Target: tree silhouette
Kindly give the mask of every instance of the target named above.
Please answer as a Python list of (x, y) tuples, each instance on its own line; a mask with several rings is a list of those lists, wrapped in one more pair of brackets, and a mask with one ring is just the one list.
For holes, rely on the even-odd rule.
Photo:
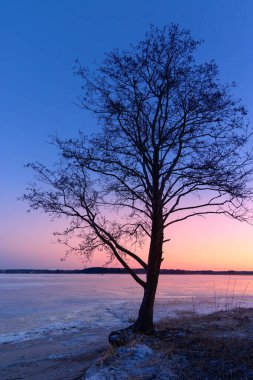
[[(38, 163), (28, 164), (36, 173), (39, 185), (33, 184), (23, 198), (29, 202), (32, 209), (40, 209), (56, 217), (68, 216), (70, 224), (60, 237), (70, 249), (89, 257), (95, 252), (102, 250), (108, 255), (109, 261), (115, 258), (144, 289), (144, 295), (136, 322), (131, 326), (131, 330), (137, 332), (151, 332), (153, 328), (153, 308), (161, 263), (163, 259), (163, 245), (169, 240), (165, 231), (174, 224), (195, 216), (210, 214), (223, 214), (242, 221), (248, 218), (248, 202), (253, 194), (248, 184), (252, 174), (252, 157), (246, 150), (249, 135), (247, 131), (246, 111), (239, 101), (232, 96), (230, 86), (219, 83), (217, 66), (214, 61), (198, 65), (192, 55), (200, 43), (191, 38), (190, 33), (173, 24), (160, 29), (151, 27), (144, 40), (129, 50), (121, 52), (117, 50), (110, 52), (100, 66), (92, 74), (77, 62), (76, 72), (82, 80), (81, 106), (97, 116), (101, 131), (89, 137), (82, 134), (76, 139), (62, 140), (55, 137), (54, 142), (60, 151), (61, 160), (52, 170)], [(148, 240), (149, 246), (146, 259), (138, 255), (138, 247)], [(146, 274), (144, 280), (133, 269), (136, 265), (142, 267)], [(74, 235), (79, 237), (79, 245), (71, 247), (69, 239)]]

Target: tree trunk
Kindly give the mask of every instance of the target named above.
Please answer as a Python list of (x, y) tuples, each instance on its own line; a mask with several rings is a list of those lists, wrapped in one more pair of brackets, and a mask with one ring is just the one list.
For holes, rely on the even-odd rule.
[(133, 326), (133, 330), (134, 332), (151, 333), (154, 331), (153, 318), (153, 310), (156, 291), (158, 280), (158, 275), (154, 276), (153, 277), (152, 281), (149, 281), (144, 291), (144, 294), (137, 319)]
[(146, 286), (144, 290), (144, 294), (142, 302), (140, 308), (138, 317), (132, 328), (134, 332), (152, 333), (154, 329), (153, 320), (153, 314), (154, 302), (157, 288), (160, 269), (162, 258), (163, 236), (163, 232), (162, 215), (158, 215), (153, 221), (152, 231), (149, 254)]
[(146, 286), (145, 286), (143, 299), (140, 308), (138, 317), (135, 323), (127, 328), (122, 330), (114, 331), (109, 334), (109, 343), (115, 346), (120, 346), (125, 344), (134, 338), (136, 333), (152, 334), (154, 330), (153, 317), (153, 310), (159, 275), (162, 258), (163, 236), (163, 224), (162, 213), (158, 211), (153, 219), (152, 226), (152, 232), (149, 253), (147, 274), (146, 281)]

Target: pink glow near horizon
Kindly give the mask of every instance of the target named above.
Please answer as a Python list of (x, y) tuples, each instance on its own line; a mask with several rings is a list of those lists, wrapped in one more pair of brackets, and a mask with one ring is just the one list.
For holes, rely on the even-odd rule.
[[(201, 218), (197, 218), (180, 223), (174, 225), (172, 229), (167, 231), (167, 237), (171, 238), (171, 242), (164, 244), (164, 260), (161, 268), (186, 269), (199, 270), (203, 269), (222, 270), (253, 270), (253, 227), (245, 223), (237, 222), (221, 216), (210, 216), (205, 219)], [(83, 259), (74, 255), (67, 257), (65, 261), (60, 261), (65, 255), (65, 247), (55, 243), (53, 244), (54, 239), (51, 232), (60, 229), (55, 223), (50, 223), (47, 217), (35, 216), (26, 215), (26, 223), (20, 226), (19, 234), (11, 240), (7, 236), (1, 240), (4, 253), (1, 257), (1, 268), (36, 268), (69, 269), (82, 268), (85, 266), (101, 266), (105, 264), (106, 260), (105, 255), (99, 252), (95, 254), (91, 262), (85, 263)], [(116, 260), (110, 265), (116, 267), (120, 267), (120, 265)], [(133, 261), (132, 263), (133, 267), (138, 267)], [(142, 257), (146, 257), (145, 253), (141, 253)]]
[(253, 270), (253, 227), (247, 224), (232, 220), (225, 217), (216, 215), (217, 216), (209, 216), (205, 219), (201, 218), (190, 220), (184, 224), (175, 226), (172, 235), (172, 239), (170, 248), (168, 244), (168, 256), (164, 261), (165, 268), (170, 261), (173, 263), (172, 267), (176, 267), (190, 269), (237, 270)]

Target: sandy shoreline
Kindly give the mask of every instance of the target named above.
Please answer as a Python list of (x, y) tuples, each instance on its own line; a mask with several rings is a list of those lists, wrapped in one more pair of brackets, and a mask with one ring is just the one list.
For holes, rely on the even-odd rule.
[(3, 380), (55, 380), (62, 379), (70, 380), (78, 379), (84, 372), (99, 356), (108, 346), (108, 335), (111, 329), (101, 328), (94, 328), (90, 329), (84, 329), (73, 333), (69, 332), (61, 335), (49, 335), (45, 337), (21, 342), (0, 344), (0, 379)]

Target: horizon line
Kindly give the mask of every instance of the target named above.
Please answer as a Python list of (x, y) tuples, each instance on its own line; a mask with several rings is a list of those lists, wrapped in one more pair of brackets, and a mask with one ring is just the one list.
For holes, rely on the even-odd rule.
[[(88, 267), (80, 269), (62, 269), (56, 268), (58, 269), (38, 268), (6, 268), (0, 269), (0, 273), (2, 273), (8, 271), (15, 272), (13, 271), (19, 272), (23, 271), (27, 272), (31, 271), (38, 272), (80, 272), (80, 273), (84, 271), (110, 271), (118, 270), (122, 272), (128, 273), (124, 268), (120, 267), (113, 267), (95, 266), (91, 266), (93, 267)], [(224, 270), (224, 269), (219, 270), (207, 269), (185, 269), (175, 268), (177, 269), (171, 268), (161, 268), (160, 270), (161, 274), (163, 272), (169, 271), (194, 272), (221, 273), (252, 273), (253, 275), (253, 269), (251, 270), (242, 270), (228, 269)], [(144, 272), (146, 271), (142, 268), (133, 268), (134, 271), (138, 271), (146, 273)]]

